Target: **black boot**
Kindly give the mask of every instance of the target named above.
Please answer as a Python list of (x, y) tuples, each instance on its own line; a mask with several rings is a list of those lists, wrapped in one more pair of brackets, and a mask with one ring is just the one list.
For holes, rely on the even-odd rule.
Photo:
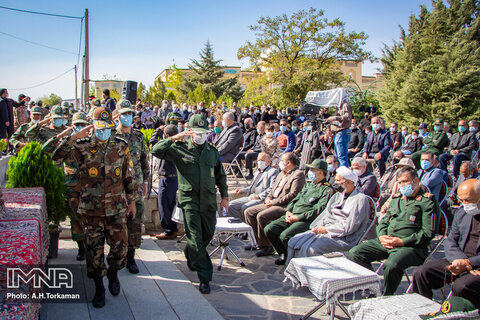
[(80, 241), (77, 241), (78, 248), (78, 252), (76, 258), (77, 261), (81, 261), (85, 260), (85, 245), (83, 240), (78, 240)]
[(131, 248), (128, 248), (127, 255), (127, 269), (128, 269), (130, 273), (135, 274), (139, 273), (139, 269), (138, 266), (137, 266), (134, 258), (135, 254), (135, 249)]
[(100, 308), (104, 307), (105, 303), (105, 289), (103, 283), (103, 277), (96, 277), (93, 279), (95, 283), (95, 294), (93, 299), (92, 304), (95, 308)]
[(108, 268), (107, 271), (107, 278), (109, 282), (108, 287), (110, 292), (113, 296), (117, 296), (120, 292), (120, 283), (117, 274), (117, 270), (114, 270), (110, 268)]

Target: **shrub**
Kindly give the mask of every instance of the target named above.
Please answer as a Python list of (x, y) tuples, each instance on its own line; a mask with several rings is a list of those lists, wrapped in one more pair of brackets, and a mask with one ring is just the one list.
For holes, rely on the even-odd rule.
[(150, 152), (150, 142), (149, 142), (152, 135), (155, 130), (153, 129), (141, 129), (142, 134), (143, 132), (144, 137), (145, 145), (147, 149), (147, 152)]

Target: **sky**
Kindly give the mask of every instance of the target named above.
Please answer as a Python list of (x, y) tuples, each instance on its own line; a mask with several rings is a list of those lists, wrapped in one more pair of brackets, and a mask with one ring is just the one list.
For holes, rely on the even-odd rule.
[[(430, 0), (339, 0), (335, 1), (327, 0), (306, 1), (300, 0), (265, 0), (221, 1), (207, 0), (147, 1), (103, 0), (99, 1), (73, 0), (0, 0), (0, 6), (49, 13), (81, 17), (87, 7), (89, 11), (90, 80), (101, 80), (104, 75), (115, 76), (122, 81), (131, 80), (142, 82), (148, 86), (152, 85), (156, 76), (174, 63), (181, 68), (186, 68), (192, 58), (196, 59), (207, 40), (213, 45), (215, 57), (222, 60), (223, 65), (248, 67), (248, 62), (237, 60), (237, 51), (246, 41), (255, 39), (253, 32), (248, 28), (263, 16), (273, 17), (312, 7), (324, 10), (326, 17), (330, 19), (339, 18), (344, 22), (346, 31), (365, 32), (369, 37), (364, 48), (380, 58), (383, 44), (391, 44), (400, 37), (399, 25), (407, 27), (410, 14), (419, 14), (422, 3), (430, 7)], [(74, 98), (75, 82), (73, 67), (77, 64), (81, 25), (80, 20), (30, 14), (0, 9), (0, 86), (8, 89), (11, 98), (16, 99), (21, 92), (35, 99), (54, 93), (65, 99)], [(365, 62), (363, 66), (363, 75), (373, 75), (382, 64)], [(4, 33), (65, 51), (54, 50), (21, 41)], [(82, 38), (82, 55), (84, 42)], [(79, 70), (79, 85), (81, 79)]]

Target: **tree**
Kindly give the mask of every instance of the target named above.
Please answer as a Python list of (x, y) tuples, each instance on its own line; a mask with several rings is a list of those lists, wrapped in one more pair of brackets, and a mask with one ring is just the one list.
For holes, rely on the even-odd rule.
[(242, 97), (243, 91), (238, 82), (238, 77), (230, 78), (224, 78), (224, 74), (222, 66), (220, 64), (222, 60), (215, 60), (214, 57), (213, 47), (208, 40), (204, 48), (200, 53), (200, 59), (199, 61), (192, 59), (189, 67), (192, 71), (192, 72), (184, 76), (181, 84), (178, 88), (179, 91), (186, 96), (191, 97), (190, 93), (197, 89), (200, 85), (202, 93), (203, 92), (209, 93), (211, 90), (216, 98), (223, 95), (228, 95), (237, 101)]
[(53, 93), (51, 93), (48, 97), (46, 96), (39, 98), (43, 103), (45, 105), (52, 106), (61, 104), (62, 98), (59, 96)]
[(372, 54), (362, 49), (368, 36), (364, 33), (346, 32), (344, 23), (338, 19), (330, 20), (324, 17), (324, 11), (311, 8), (307, 11), (301, 10), (289, 16), (285, 14), (273, 18), (269, 17), (261, 17), (250, 29), (255, 32), (256, 42), (247, 41), (245, 45), (239, 48), (237, 55), (239, 59), (248, 59), (253, 70), (265, 70), (267, 74), (259, 81), (270, 85), (268, 89), (279, 94), (277, 101), (284, 107), (290, 107), (303, 101), (308, 91), (327, 89), (340, 85), (345, 79), (338, 66), (338, 60), (352, 60), (360, 62), (368, 59), (373, 60)]
[(421, 6), (421, 11), (417, 18), (415, 15), (410, 16), (408, 30), (401, 29), (400, 40), (389, 47), (385, 46), (381, 61), (384, 67), (385, 83), (379, 92), (379, 98), (383, 114), (389, 119), (412, 126), (416, 125), (420, 122), (433, 123), (435, 118), (441, 118), (451, 123), (455, 123), (461, 119), (478, 119), (480, 115), (478, 108), (480, 100), (480, 92), (478, 84), (480, 83), (480, 26), (479, 13), (480, 5), (478, 0), (450, 0), (447, 5), (442, 1), (432, 1), (432, 10), (428, 11), (426, 6)]
[(146, 87), (141, 81), (138, 85), (137, 90), (137, 98), (141, 99), (143, 101), (145, 100), (146, 92)]
[(161, 106), (166, 94), (166, 90), (165, 85), (160, 79), (156, 79), (153, 86), (150, 86), (148, 91), (146, 92), (145, 97), (145, 101), (151, 102), (154, 106), (156, 105)]

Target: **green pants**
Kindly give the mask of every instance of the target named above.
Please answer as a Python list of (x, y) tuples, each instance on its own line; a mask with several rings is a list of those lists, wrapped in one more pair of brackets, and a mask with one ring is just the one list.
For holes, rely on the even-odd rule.
[(80, 197), (80, 192), (77, 192), (73, 189), (67, 188), (68, 215), (70, 219), (71, 232), (73, 241), (84, 241), (84, 233), (82, 219), (77, 213)]
[(294, 236), (298, 234), (309, 230), (310, 222), (299, 221), (292, 224), (286, 222), (285, 219), (285, 215), (271, 222), (264, 228), (264, 232), (267, 237), (279, 255), (287, 253), (288, 249), (288, 241)]
[(212, 239), (215, 231), (216, 219), (215, 212), (202, 212), (192, 209), (183, 209), (184, 213), (184, 226), (186, 234), (187, 243), (184, 252), (187, 260), (187, 264), (190, 269), (197, 272), (200, 282), (208, 282), (212, 280), (213, 269), (211, 260), (207, 251), (206, 248)]
[(387, 259), (383, 266), (384, 270), (384, 280), (385, 284), (384, 289), (384, 295), (393, 295), (401, 282), (403, 276), (404, 270), (412, 266), (417, 266), (423, 263), (427, 255), (427, 249), (422, 247), (399, 247), (391, 249), (385, 249), (377, 238), (360, 244), (352, 248), (349, 252), (349, 256), (351, 260), (367, 268), (373, 270), (370, 262)]
[(425, 152), (431, 152), (435, 155), (439, 156), (440, 152), (435, 148), (431, 147), (427, 147), (426, 149), (423, 149), (416, 152), (410, 155), (410, 158), (413, 162), (417, 170), (420, 170), (421, 168), (420, 159), (421, 161), (421, 155)]
[(136, 201), (136, 214), (134, 219), (127, 218), (127, 224), (128, 244), (128, 248), (132, 249), (136, 249), (140, 248), (142, 240), (141, 233), (141, 229), (142, 221), (144, 210), (144, 201), (145, 200), (141, 199)]

